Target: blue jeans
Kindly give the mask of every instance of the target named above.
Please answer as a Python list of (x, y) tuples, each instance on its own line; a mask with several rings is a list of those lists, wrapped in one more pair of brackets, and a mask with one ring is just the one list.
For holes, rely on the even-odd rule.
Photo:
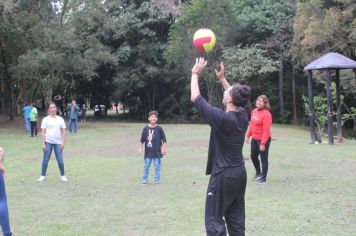
[(61, 144), (53, 144), (45, 142), (46, 147), (46, 151), (44, 151), (42, 165), (41, 175), (44, 176), (46, 175), (47, 167), (48, 167), (48, 163), (50, 159), (52, 152), (53, 148), (55, 153), (55, 154), (58, 165), (60, 172), (61, 176), (65, 175), (64, 174), (64, 164), (61, 147)]
[(149, 174), (149, 169), (151, 165), (151, 164), (153, 160), (154, 166), (154, 174), (155, 182), (159, 182), (160, 180), (160, 176), (161, 162), (161, 158), (157, 157), (158, 158), (151, 158), (148, 157), (144, 158), (143, 178), (142, 181), (147, 182)]
[(12, 234), (10, 228), (9, 218), (7, 202), (5, 187), (5, 183), (4, 180), (3, 175), (4, 174), (0, 173), (0, 223), (2, 231), (4, 236), (11, 236)]
[(72, 133), (72, 126), (74, 123), (74, 132), (77, 133), (78, 127), (78, 119), (69, 119), (69, 126), (68, 124), (69, 128), (69, 132)]
[(30, 118), (24, 118), (26, 131), (31, 132)]

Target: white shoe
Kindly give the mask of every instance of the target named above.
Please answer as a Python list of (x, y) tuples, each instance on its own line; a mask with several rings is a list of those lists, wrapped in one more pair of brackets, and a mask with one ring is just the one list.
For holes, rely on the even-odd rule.
[(61, 179), (63, 182), (67, 182), (68, 180), (66, 176), (64, 174), (62, 177), (61, 175)]
[(43, 182), (45, 180), (45, 176), (40, 176), (38, 180), (38, 181)]

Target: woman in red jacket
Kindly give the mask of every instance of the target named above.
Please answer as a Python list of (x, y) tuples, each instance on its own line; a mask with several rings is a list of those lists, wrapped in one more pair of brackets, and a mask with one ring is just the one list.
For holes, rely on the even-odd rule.
[[(246, 138), (245, 142), (248, 143), (251, 136), (252, 136), (251, 147), (251, 158), (253, 163), (256, 170), (256, 174), (253, 180), (265, 184), (268, 170), (268, 153), (271, 140), (271, 131), (272, 117), (270, 111), (270, 106), (268, 98), (264, 95), (260, 95), (256, 100), (256, 108), (252, 110), (250, 124), (248, 130), (246, 134)], [(261, 170), (260, 163), (259, 156), (260, 156), (262, 167), (262, 173)]]

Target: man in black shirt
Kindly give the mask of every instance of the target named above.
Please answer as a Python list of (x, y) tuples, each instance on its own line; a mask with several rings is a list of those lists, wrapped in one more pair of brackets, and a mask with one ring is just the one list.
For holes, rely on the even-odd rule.
[(248, 115), (244, 108), (250, 96), (250, 87), (238, 84), (230, 86), (224, 76), (224, 67), (221, 62), (220, 69), (214, 71), (225, 89), (222, 103), (226, 106), (225, 111), (215, 107), (206, 102), (200, 93), (198, 78), (207, 63), (203, 58), (199, 58), (192, 69), (191, 86), (191, 100), (198, 111), (211, 127), (210, 139), (206, 174), (211, 175), (207, 191), (205, 215), (205, 223), (207, 235), (227, 235), (225, 221), (230, 236), (245, 235), (245, 207), (244, 198), (246, 186), (246, 171), (242, 151), (245, 135), (248, 125)]

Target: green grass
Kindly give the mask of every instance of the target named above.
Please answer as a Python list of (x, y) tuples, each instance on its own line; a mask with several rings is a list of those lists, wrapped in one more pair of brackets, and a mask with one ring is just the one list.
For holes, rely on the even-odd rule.
[[(88, 122), (81, 126), (78, 134), (68, 136), (64, 153), (66, 174), (69, 180), (66, 184), (59, 180), (59, 171), (53, 154), (49, 164), (47, 179), (43, 184), (36, 181), (39, 176), (42, 156), (40, 137), (30, 138), (18, 127), (1, 127), (0, 132), (0, 146), (5, 148), (7, 158), (5, 165), (7, 173), (5, 177), (12, 230), (15, 235), (34, 235), (38, 236), (71, 235), (205, 235), (204, 220), (205, 195), (208, 179), (205, 172), (209, 133), (209, 127), (205, 125), (161, 125), (165, 130), (168, 141), (168, 153), (162, 164), (162, 185), (152, 185), (152, 166), (149, 185), (143, 186), (140, 182), (143, 164), (143, 157), (137, 153), (139, 137), (144, 124), (107, 122)], [(273, 125), (273, 139), (270, 150), (270, 163), (268, 183), (261, 186), (251, 181), (254, 171), (251, 161), (246, 161), (248, 176), (246, 199), (246, 235), (353, 235), (356, 231), (356, 141), (350, 141), (332, 146), (326, 144), (316, 145), (308, 145), (310, 136), (306, 129), (298, 127)], [(244, 155), (248, 158), (249, 146), (244, 147)]]

